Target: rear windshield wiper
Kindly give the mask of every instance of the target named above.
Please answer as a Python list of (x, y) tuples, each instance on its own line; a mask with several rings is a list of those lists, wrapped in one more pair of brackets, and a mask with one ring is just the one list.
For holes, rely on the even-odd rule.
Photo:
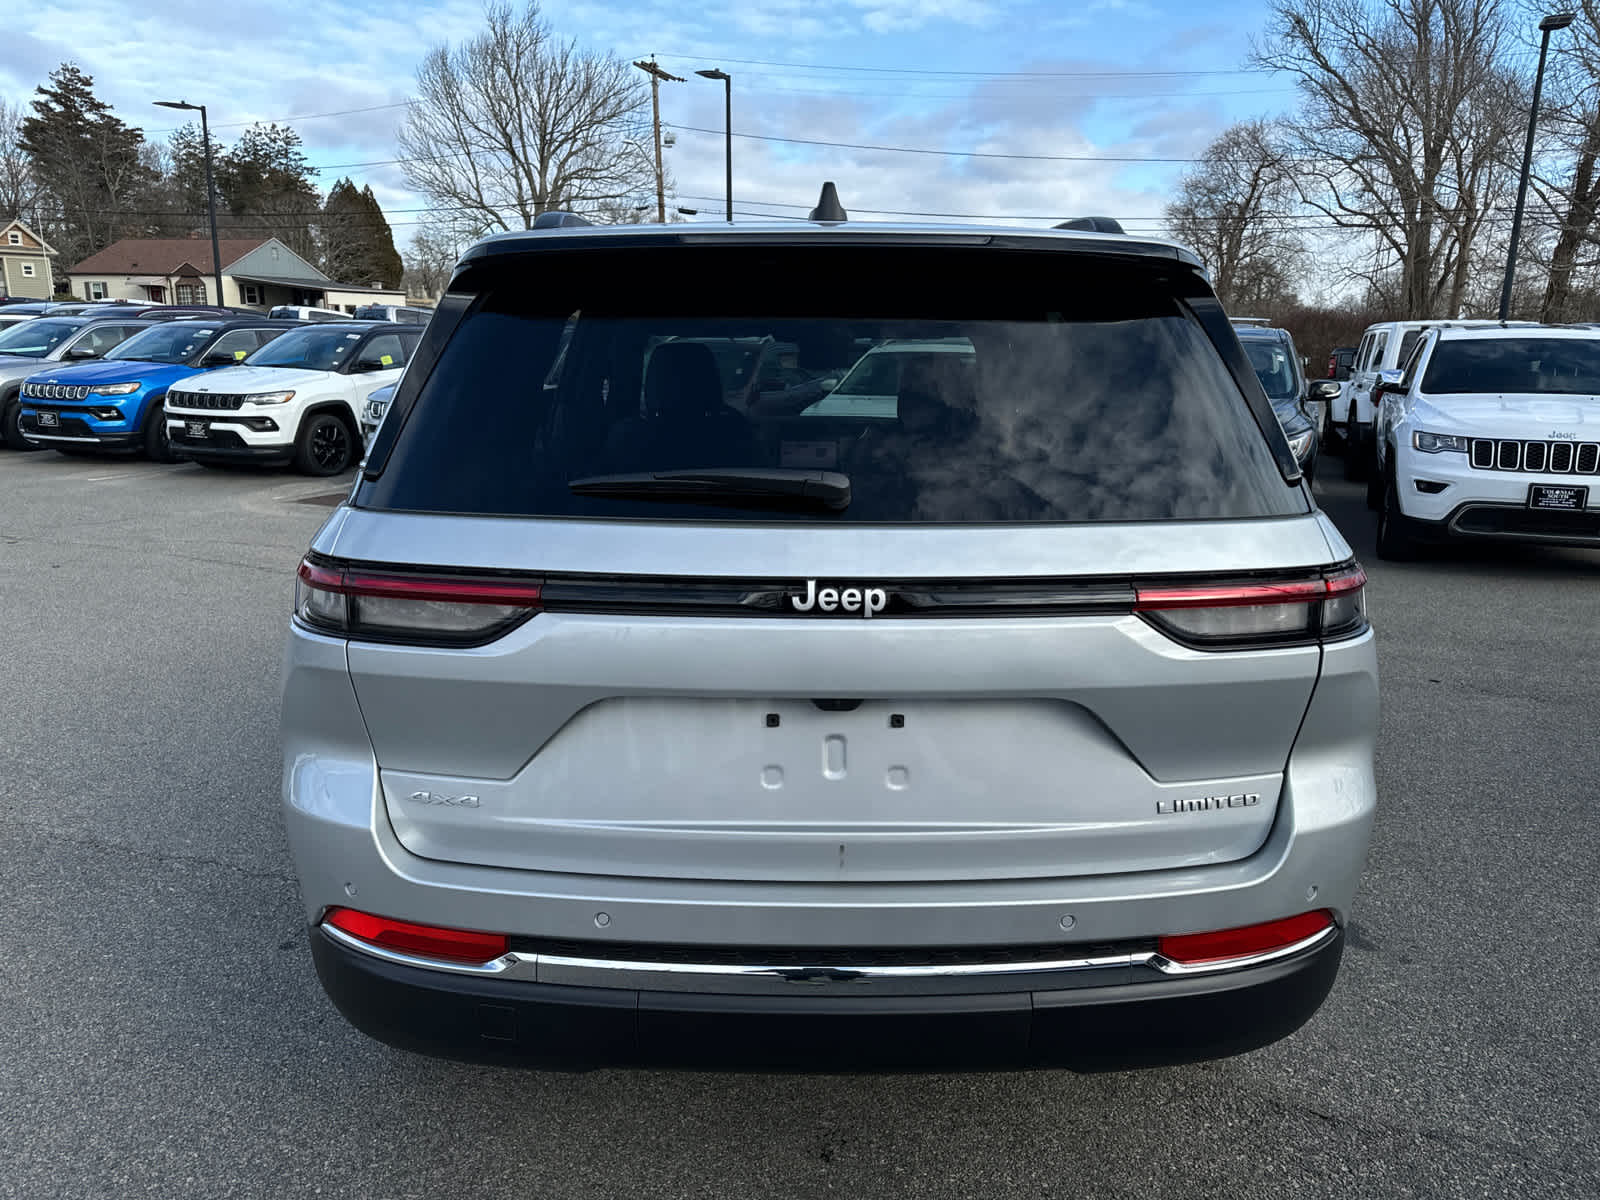
[(835, 471), (771, 468), (706, 468), (593, 476), (570, 481), (569, 489), (576, 494), (730, 504), (758, 504), (843, 511), (851, 501), (851, 485), (848, 476)]

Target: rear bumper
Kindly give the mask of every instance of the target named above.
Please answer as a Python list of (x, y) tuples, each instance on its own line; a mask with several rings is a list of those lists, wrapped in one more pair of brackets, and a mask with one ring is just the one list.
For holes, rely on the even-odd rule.
[(312, 953), (324, 990), (351, 1024), (378, 1040), (409, 1050), (466, 1060), (573, 1069), (608, 1066), (825, 1070), (887, 1070), (1058, 1067), (1095, 1071), (1161, 1066), (1226, 1056), (1258, 1048), (1290, 1034), (1308, 1020), (1331, 990), (1343, 951), (1342, 933), (1295, 957), (1214, 975), (1069, 988), (937, 995), (783, 996), (598, 988), (471, 977), (386, 961), (341, 944), (318, 926), (311, 930)]

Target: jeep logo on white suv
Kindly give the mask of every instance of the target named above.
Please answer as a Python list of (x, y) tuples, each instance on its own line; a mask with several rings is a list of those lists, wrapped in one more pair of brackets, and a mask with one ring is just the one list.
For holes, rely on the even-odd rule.
[(811, 611), (858, 613), (866, 620), (885, 610), (888, 597), (885, 589), (878, 587), (824, 587), (819, 590), (816, 579), (806, 580), (806, 591), (804, 597), (789, 595), (790, 602), (796, 611), (807, 612)]

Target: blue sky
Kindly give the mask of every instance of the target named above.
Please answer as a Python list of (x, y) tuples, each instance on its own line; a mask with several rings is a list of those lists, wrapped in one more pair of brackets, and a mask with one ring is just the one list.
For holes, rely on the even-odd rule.
[[(543, 12), (560, 33), (631, 58), (650, 56), (689, 82), (662, 86), (663, 120), (682, 128), (667, 158), (680, 203), (720, 220), (722, 185), (722, 85), (693, 76), (695, 68), (720, 66), (734, 75), (734, 130), (743, 135), (995, 154), (1191, 159), (1232, 119), (1286, 110), (1295, 98), (1286, 79), (1239, 70), (1267, 14), (1261, 4), (1172, 0), (1092, 0), (1084, 5), (1012, 0), (547, 0)], [(418, 60), (432, 43), (468, 37), (482, 23), (480, 0), (340, 1), (298, 5), (231, 0), (225, 5), (160, 0), (52, 0), (11, 11), (0, 45), (0, 97), (22, 103), (57, 63), (70, 58), (95, 77), (97, 92), (153, 137), (173, 126), (172, 114), (148, 103), (173, 98), (207, 103), (218, 136), (230, 140), (252, 121), (294, 119), (324, 189), (342, 174), (372, 185), (403, 245), (421, 214), (395, 163), (394, 135)], [(1182, 164), (1071, 162), (891, 153), (740, 138), (735, 143), (735, 210), (804, 213), (825, 177), (837, 181), (846, 208), (1056, 219), (1092, 211), (1126, 217), (1130, 228), (1153, 228)]]

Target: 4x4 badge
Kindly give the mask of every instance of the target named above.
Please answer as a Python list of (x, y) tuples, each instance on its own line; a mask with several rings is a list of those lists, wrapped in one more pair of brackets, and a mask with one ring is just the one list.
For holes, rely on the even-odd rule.
[(824, 611), (858, 612), (866, 619), (871, 619), (874, 614), (884, 611), (888, 599), (886, 590), (879, 587), (849, 587), (841, 588), (827, 587), (819, 590), (815, 578), (806, 581), (806, 592), (804, 598), (792, 595), (788, 597), (794, 609), (799, 612)]

